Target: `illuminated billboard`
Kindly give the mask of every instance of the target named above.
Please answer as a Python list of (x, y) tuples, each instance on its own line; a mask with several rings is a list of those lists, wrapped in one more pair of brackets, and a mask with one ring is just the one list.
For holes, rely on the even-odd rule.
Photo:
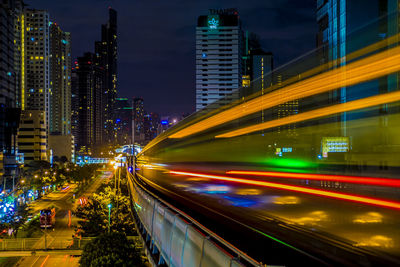
[(349, 151), (349, 137), (323, 137), (322, 140), (322, 155), (323, 157), (327, 157), (329, 152), (330, 153), (347, 152)]

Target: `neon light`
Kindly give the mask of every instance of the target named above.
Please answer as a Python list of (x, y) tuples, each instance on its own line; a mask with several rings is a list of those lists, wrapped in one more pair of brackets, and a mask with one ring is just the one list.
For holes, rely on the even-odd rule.
[(185, 175), (188, 176), (199, 177), (223, 181), (227, 181), (239, 183), (266, 187), (297, 192), (314, 195), (338, 199), (372, 205), (388, 208), (396, 209), (400, 210), (400, 203), (386, 200), (354, 195), (335, 192), (323, 190), (291, 185), (261, 181), (244, 179), (225, 176), (213, 175), (196, 173), (176, 171), (170, 171), (171, 174)]
[(346, 65), (287, 86), (280, 90), (276, 90), (241, 104), (189, 126), (169, 136), (169, 138), (182, 138), (216, 126), (254, 113), (281, 104), (298, 99), (307, 97), (321, 93), (330, 91), (341, 87), (350, 86), (386, 75), (400, 70), (400, 47), (396, 47)]
[(230, 174), (247, 175), (272, 177), (294, 179), (299, 179), (329, 181), (350, 183), (359, 184), (363, 184), (383, 186), (394, 187), (400, 187), (400, 180), (398, 179), (379, 178), (373, 177), (348, 176), (334, 175), (317, 174), (299, 173), (293, 173), (273, 172), (251, 171), (228, 171), (225, 173)]
[(272, 159), (265, 160), (262, 162), (268, 165), (276, 166), (280, 167), (297, 168), (301, 169), (302, 168), (306, 168), (315, 167), (316, 165), (315, 163), (297, 159), (283, 158), (270, 158)]
[(218, 16), (209, 16), (211, 18), (208, 21), (208, 25), (209, 29), (217, 29), (217, 28), (219, 25), (219, 21)]
[(216, 138), (227, 138), (234, 137), (254, 132), (284, 125), (322, 117), (339, 113), (351, 111), (370, 107), (375, 106), (382, 104), (395, 102), (400, 100), (400, 91), (395, 91), (395, 92), (378, 95), (348, 102), (331, 106), (310, 111), (274, 120), (259, 124), (249, 126), (232, 131), (222, 134), (216, 136)]

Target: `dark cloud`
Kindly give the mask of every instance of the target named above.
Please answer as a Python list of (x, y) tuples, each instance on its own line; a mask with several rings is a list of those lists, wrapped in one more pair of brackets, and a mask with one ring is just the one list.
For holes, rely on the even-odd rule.
[(275, 1), (255, 0), (240, 1), (236, 0), (167, 0), (156, 0), (152, 1), (140, 0), (118, 0), (113, 1), (99, 0), (71, 0), (67, 1), (59, 0), (26, 0), (32, 8), (47, 9), (53, 21), (58, 22), (65, 31), (70, 31), (72, 35), (72, 53), (74, 58), (81, 55), (86, 51), (94, 51), (94, 41), (100, 39), (100, 25), (107, 21), (107, 7), (111, 6), (118, 11), (119, 43), (119, 95), (125, 97), (142, 96), (145, 100), (146, 111), (154, 111), (163, 114), (190, 112), (194, 110), (195, 100), (195, 28), (198, 15), (208, 14), (208, 8), (223, 8), (238, 7), (244, 29), (258, 34), (265, 49), (274, 53), (276, 64), (280, 65), (314, 48), (315, 44), (316, 25), (315, 18), (315, 0), (309, 0), (300, 1), (294, 0)]

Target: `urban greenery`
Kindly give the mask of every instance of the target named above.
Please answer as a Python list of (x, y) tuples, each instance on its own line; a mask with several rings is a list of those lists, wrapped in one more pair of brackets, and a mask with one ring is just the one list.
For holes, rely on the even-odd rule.
[(35, 165), (29, 166), (22, 176), (19, 182), (16, 186), (15, 190), (1, 197), (0, 202), (9, 205), (2, 216), (0, 224), (0, 236), (12, 235), (16, 236), (20, 229), (23, 237), (30, 237), (34, 233), (33, 226), (37, 220), (27, 222), (30, 211), (27, 206), (28, 203), (54, 190), (72, 182), (78, 184), (77, 190), (78, 192), (87, 186), (95, 174), (100, 165), (85, 165), (81, 167), (70, 163), (55, 164), (52, 168), (48, 162), (37, 162)]
[(110, 213), (110, 230), (113, 232), (123, 232), (129, 235), (136, 235), (133, 219), (130, 212), (130, 201), (127, 194), (126, 185), (122, 180), (121, 185), (121, 190), (115, 190), (113, 182), (107, 181), (98, 189), (99, 190), (88, 199), (87, 203), (78, 207), (76, 211), (76, 216), (81, 219), (78, 226), (77, 231), (81, 236), (90, 237), (96, 236), (100, 233), (105, 233), (108, 229), (109, 210), (108, 205), (111, 204)]
[(106, 233), (99, 236), (85, 246), (80, 260), (79, 262), (82, 267), (94, 267), (101, 266), (105, 267), (120, 266), (138, 266), (136, 267), (146, 266), (142, 260), (140, 250), (135, 247), (133, 242), (129, 241), (124, 233), (114, 232), (110, 234)]

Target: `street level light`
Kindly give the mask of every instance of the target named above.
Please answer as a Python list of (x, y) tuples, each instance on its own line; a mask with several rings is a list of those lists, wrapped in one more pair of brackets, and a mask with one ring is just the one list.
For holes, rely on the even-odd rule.
[(111, 209), (112, 205), (110, 204), (106, 205), (108, 206), (108, 212), (109, 210), (108, 215), (108, 233), (110, 233), (110, 221)]

